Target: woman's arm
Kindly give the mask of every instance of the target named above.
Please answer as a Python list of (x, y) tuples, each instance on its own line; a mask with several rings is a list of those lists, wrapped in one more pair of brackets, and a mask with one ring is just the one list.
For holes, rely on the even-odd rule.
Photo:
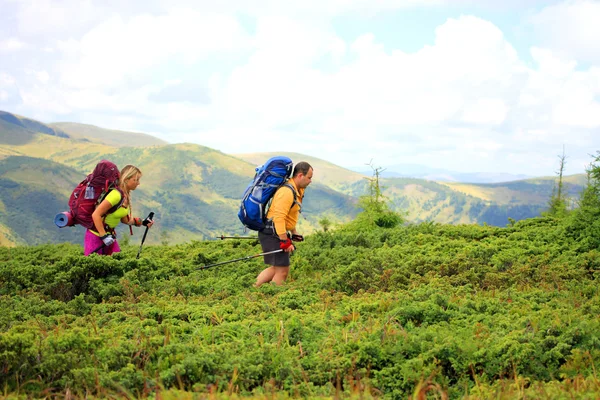
[(132, 218), (128, 215), (120, 219), (123, 224), (129, 225), (133, 225), (138, 226), (138, 227), (142, 225), (142, 220), (139, 218), (138, 217)]
[(107, 200), (103, 200), (96, 208), (92, 215), (92, 219), (94, 223), (96, 230), (101, 237), (107, 234), (104, 228), (104, 223), (103, 216), (114, 206)]
[[(134, 225), (137, 227), (141, 227), (143, 222), (141, 218), (137, 217), (131, 218), (128, 216), (126, 216), (121, 219), (122, 224), (123, 223), (129, 225)], [(153, 224), (153, 222), (151, 219), (146, 226), (150, 228)]]

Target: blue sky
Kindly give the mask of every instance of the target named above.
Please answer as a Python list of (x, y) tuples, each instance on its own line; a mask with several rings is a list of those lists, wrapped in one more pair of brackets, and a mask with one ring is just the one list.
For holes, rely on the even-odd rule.
[(113, 0), (0, 0), (0, 109), (48, 122), (68, 121), (151, 134), (173, 143), (193, 142), (233, 154), (263, 151), (296, 151), (348, 167), (370, 163), (385, 168), (401, 164), (418, 164), (463, 172), (501, 172), (532, 175), (554, 175), (564, 146), (567, 157), (567, 173), (581, 173), (600, 147), (600, 23), (600, 0), (539, 1), (433, 0), (312, 0), (282, 2), (271, 0), (217, 2), (182, 0), (119, 1)]

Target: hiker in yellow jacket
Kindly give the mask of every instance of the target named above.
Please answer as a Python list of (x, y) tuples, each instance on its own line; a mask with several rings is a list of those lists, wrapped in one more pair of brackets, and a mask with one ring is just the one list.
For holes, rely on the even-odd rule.
[(284, 283), (288, 276), (290, 263), (290, 253), (296, 249), (291, 241), (302, 241), (304, 237), (295, 230), (301, 209), (305, 188), (311, 183), (313, 175), (313, 168), (306, 162), (298, 162), (295, 167), (291, 178), (281, 187), (275, 193), (268, 211), (266, 228), (258, 234), (263, 252), (270, 252), (280, 249), (284, 251), (264, 255), (264, 264), (270, 265), (258, 275), (255, 287), (271, 281), (278, 285)]

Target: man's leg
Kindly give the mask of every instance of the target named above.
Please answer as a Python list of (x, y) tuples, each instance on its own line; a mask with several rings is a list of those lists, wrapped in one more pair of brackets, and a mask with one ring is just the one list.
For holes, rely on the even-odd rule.
[(279, 268), (277, 267), (272, 266), (265, 268), (257, 277), (256, 283), (255, 283), (254, 287), (259, 287), (263, 284), (272, 281), (276, 273), (276, 268)]
[(286, 280), (289, 272), (289, 266), (274, 266), (274, 277), (273, 275), (272, 280), (275, 284), (279, 285), (283, 284)]
[[(255, 287), (259, 287), (263, 284), (272, 281), (279, 285), (283, 284), (287, 278), (289, 270), (290, 257), (289, 253), (279, 252), (278, 253), (270, 254), (264, 256), (264, 263), (270, 266), (266, 268), (257, 276)], [(280, 250), (280, 238), (273, 234), (273, 230), (272, 229), (259, 232), (258, 236), (263, 252), (271, 252), (276, 250)]]

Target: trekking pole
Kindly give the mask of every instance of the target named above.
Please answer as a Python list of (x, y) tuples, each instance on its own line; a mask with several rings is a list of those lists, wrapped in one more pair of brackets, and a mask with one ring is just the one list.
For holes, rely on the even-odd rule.
[(103, 242), (102, 245), (101, 245), (96, 249), (90, 253), (90, 255), (94, 253), (96, 253), (104, 247), (105, 245)]
[(220, 238), (221, 240), (228, 239), (258, 239), (258, 237), (256, 236), (246, 236), (242, 237), (238, 236), (227, 236), (221, 235), (221, 236), (217, 238)]
[(150, 212), (150, 213), (143, 223), (145, 223), (146, 228), (144, 233), (143, 236), (139, 250), (137, 254), (136, 259), (139, 259), (142, 249), (142, 247), (146, 238), (146, 236), (148, 232), (149, 227), (148, 226), (148, 222), (152, 220), (154, 216), (154, 212)]
[(201, 266), (200, 269), (202, 270), (216, 266), (235, 262), (245, 260), (262, 256), (270, 254), (278, 253), (283, 251), (283, 249), (280, 249), (276, 250), (248, 256), (244, 257), (227, 261), (225, 261), (213, 264)]

